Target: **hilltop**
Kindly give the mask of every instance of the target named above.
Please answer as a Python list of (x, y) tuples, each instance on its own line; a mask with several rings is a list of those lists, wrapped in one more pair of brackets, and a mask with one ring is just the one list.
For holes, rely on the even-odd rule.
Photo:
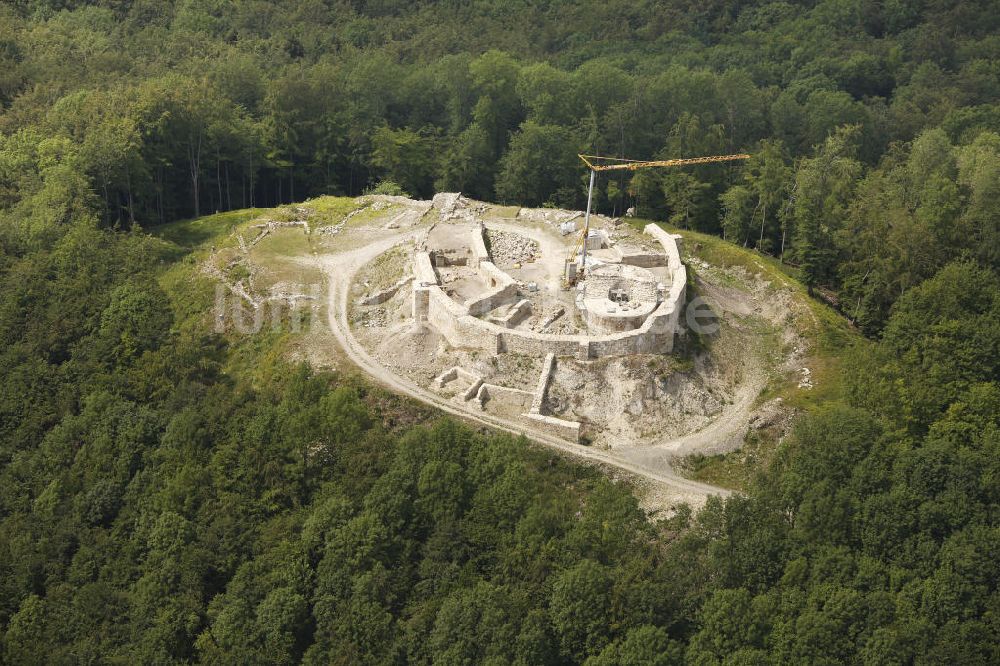
[[(796, 412), (814, 408), (839, 395), (837, 370), (841, 353), (860, 339), (835, 314), (806, 296), (805, 290), (778, 262), (700, 234), (681, 232), (684, 259), (691, 278), (691, 298), (701, 298), (719, 318), (721, 329), (708, 336), (684, 330), (676, 353), (625, 358), (616, 365), (598, 364), (594, 381), (583, 385), (592, 395), (591, 420), (584, 446), (554, 438), (511, 416), (491, 416), (477, 408), (469, 410), (422, 387), (434, 375), (457, 362), (453, 354), (448, 361), (433, 361), (441, 353), (433, 341), (428, 369), (420, 369), (420, 353), (403, 342), (411, 325), (393, 323), (409, 309), (410, 291), (405, 285), (370, 307), (355, 304), (360, 297), (393, 287), (410, 272), (408, 255), (415, 241), (447, 217), (458, 218), (453, 204), (446, 214), (431, 203), (378, 194), (355, 199), (326, 197), (276, 209), (244, 211), (170, 225), (159, 230), (160, 236), (191, 247), (196, 262), (193, 269), (228, 288), (228, 295), (253, 307), (266, 325), (256, 335), (279, 339), (283, 354), (290, 360), (306, 359), (317, 368), (360, 369), (380, 384), (466, 418), (518, 432), (638, 478), (651, 506), (668, 507), (679, 498), (702, 503), (705, 491), (685, 491), (669, 486), (677, 471), (731, 489), (743, 489), (785, 435)], [(550, 209), (530, 210), (465, 201), (464, 210), (476, 212), (473, 218), (529, 234), (543, 233), (547, 220), (577, 219), (580, 213)], [(298, 331), (272, 330), (272, 311), (301, 309), (312, 323)], [(521, 369), (499, 370), (509, 383), (525, 372), (524, 362), (538, 366), (542, 358), (518, 357)], [(647, 223), (631, 219), (616, 226), (622, 239)], [(245, 326), (230, 316), (220, 324), (237, 338)], [(611, 219), (595, 217), (595, 228), (611, 225)], [(173, 274), (167, 284), (178, 285), (184, 280)], [(380, 330), (391, 337), (383, 349)], [(522, 386), (536, 383), (529, 372)]]

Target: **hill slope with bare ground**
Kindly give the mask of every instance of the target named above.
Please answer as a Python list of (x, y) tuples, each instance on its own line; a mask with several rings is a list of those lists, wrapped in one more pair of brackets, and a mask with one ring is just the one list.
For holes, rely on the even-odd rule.
[[(357, 368), (384, 386), (466, 419), (523, 434), (540, 443), (624, 473), (640, 481), (650, 506), (668, 508), (681, 500), (700, 505), (707, 495), (740, 488), (781, 442), (795, 413), (822, 403), (839, 392), (834, 378), (838, 352), (858, 339), (838, 317), (814, 300), (776, 262), (712, 237), (681, 231), (690, 287), (689, 300), (697, 299), (717, 318), (718, 328), (712, 334), (682, 330), (674, 354), (620, 356), (590, 361), (560, 360), (545, 400), (551, 414), (580, 420), (587, 433), (582, 443), (569, 442), (531, 427), (507, 414), (471, 408), (428, 385), (444, 367), (462, 366), (506, 385), (526, 387), (534, 381), (542, 359), (512, 354), (493, 356), (450, 347), (434, 329), (408, 322), (410, 259), (415, 242), (436, 225), (476, 218), (486, 223), (504, 266), (524, 266), (530, 276), (536, 253), (553, 263), (560, 248), (549, 228), (580, 215), (570, 211), (518, 209), (473, 202), (440, 206), (398, 197), (368, 196), (355, 199), (325, 197), (286, 208), (242, 212), (171, 225), (161, 232), (174, 240), (187, 239), (201, 248), (193, 255), (198, 270), (218, 283), (223, 312), (215, 312), (213, 325), (268, 337), (276, 353), (323, 367)], [(642, 225), (597, 218), (594, 223), (628, 242)]]

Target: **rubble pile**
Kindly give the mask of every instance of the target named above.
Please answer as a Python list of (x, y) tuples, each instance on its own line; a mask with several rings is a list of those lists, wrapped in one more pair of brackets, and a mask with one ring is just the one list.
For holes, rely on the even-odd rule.
[(490, 253), (494, 263), (499, 266), (509, 266), (515, 264), (523, 264), (533, 261), (539, 254), (539, 248), (537, 242), (529, 238), (515, 234), (494, 230), (487, 230), (490, 248)]
[(459, 193), (438, 193), (433, 197), (432, 204), (440, 213), (440, 222), (453, 221), (476, 222), (485, 213), (488, 208), (486, 204), (479, 202), (474, 202), (464, 197)]
[[(251, 225), (251, 228), (258, 229), (259, 231), (258, 235), (251, 241), (250, 246), (254, 246), (275, 230), (282, 228), (300, 227), (304, 229), (307, 236), (311, 231), (307, 220), (282, 221), (270, 220), (270, 219), (258, 224)], [(241, 235), (241, 246), (245, 245)]]

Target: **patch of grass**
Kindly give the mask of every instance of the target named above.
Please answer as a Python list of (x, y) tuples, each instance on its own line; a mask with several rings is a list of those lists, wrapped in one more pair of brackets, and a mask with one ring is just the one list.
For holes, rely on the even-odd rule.
[(312, 210), (315, 215), (314, 226), (321, 226), (338, 223), (347, 215), (358, 207), (354, 198), (337, 196), (323, 196), (307, 200), (301, 206)]
[(518, 206), (505, 206), (495, 205), (490, 210), (491, 216), (501, 219), (512, 219), (516, 217), (520, 209)]
[(174, 244), (183, 249), (190, 251), (227, 234), (237, 227), (259, 216), (266, 209), (248, 208), (186, 220), (179, 221), (157, 226), (150, 229), (150, 233)]
[(395, 204), (391, 204), (385, 207), (377, 209), (369, 206), (357, 214), (352, 217), (348, 223), (348, 227), (358, 226), (369, 223), (374, 220), (379, 218), (383, 218), (387, 221), (398, 214), (403, 211), (403, 207)]
[(263, 259), (293, 257), (309, 255), (312, 249), (311, 239), (300, 226), (275, 229), (250, 250), (250, 254)]
[[(217, 323), (216, 298), (219, 282), (200, 270), (200, 264), (208, 255), (209, 247), (215, 245), (218, 251), (217, 263), (225, 264), (222, 258), (231, 254), (241, 257), (233, 231), (241, 232), (248, 243), (259, 231), (249, 227), (260, 219), (291, 220), (300, 217), (291, 207), (275, 209), (247, 209), (176, 222), (154, 228), (151, 232), (163, 241), (165, 251), (181, 258), (163, 271), (159, 278), (160, 285), (170, 297), (174, 310), (176, 329), (191, 336), (202, 336), (214, 331)], [(286, 367), (282, 361), (294, 337), (287, 325), (272, 331), (271, 312), (267, 312), (262, 331), (245, 335), (234, 330), (231, 316), (224, 319), (220, 342), (228, 346), (230, 352), (225, 370), (236, 379), (257, 387), (265, 385), (273, 374)], [(307, 236), (301, 228), (283, 228), (274, 231), (251, 250), (249, 258), (255, 263), (266, 263), (266, 275), (260, 279), (264, 283), (283, 281), (306, 284), (322, 279), (319, 270), (293, 263), (291, 259), (309, 252), (311, 236)], [(329, 200), (327, 210), (333, 210), (339, 203), (348, 212), (354, 209), (353, 199), (324, 197)], [(248, 268), (241, 262), (229, 268), (229, 278), (234, 281), (248, 276)], [(224, 291), (231, 307), (236, 297)]]
[(678, 469), (687, 477), (702, 482), (721, 487), (736, 490), (741, 490), (748, 487), (757, 473), (769, 463), (773, 456), (778, 444), (776, 434), (766, 431), (755, 431), (748, 436), (741, 449), (725, 454), (710, 455), (692, 454), (682, 459)]
[(302, 259), (311, 256), (315, 247), (314, 234), (306, 234), (301, 227), (285, 227), (276, 229), (263, 238), (249, 250), (248, 258), (258, 270), (255, 272), (256, 286), (259, 290), (265, 290), (277, 283), (282, 282), (303, 285), (318, 284), (322, 278), (320, 271), (312, 266), (302, 263)]
[(247, 266), (242, 263), (235, 263), (226, 270), (226, 275), (229, 280), (234, 283), (240, 280), (247, 280), (250, 276), (250, 272)]
[[(241, 333), (233, 328), (232, 310), (237, 298), (227, 291), (222, 291), (230, 308), (227, 315), (222, 321), (223, 332), (219, 334), (219, 343), (227, 345), (229, 352), (224, 370), (236, 380), (255, 387), (265, 386), (274, 373), (284, 367), (282, 360), (292, 336), (287, 325), (272, 330), (270, 312), (265, 313), (264, 324), (258, 333)], [(170, 298), (175, 314), (175, 328), (183, 335), (201, 337), (216, 330), (217, 318), (216, 298), (220, 283), (198, 270), (196, 262), (182, 261), (174, 264), (161, 274), (159, 282)], [(251, 316), (248, 308), (245, 316)]]
[(379, 255), (368, 263), (358, 274), (357, 283), (368, 283), (366, 290), (370, 294), (392, 286), (402, 278), (406, 272), (408, 264), (404, 251), (401, 247), (397, 246)]
[[(711, 349), (714, 334), (705, 333), (689, 328), (685, 331), (684, 340), (680, 350), (682, 358), (693, 365), (693, 360), (699, 355)], [(695, 271), (692, 267), (688, 267), (688, 300), (699, 296)], [(720, 320), (719, 313), (714, 312), (709, 306), (705, 308), (711, 311), (716, 318)]]
[(761, 254), (753, 250), (741, 247), (716, 236), (695, 231), (678, 228), (666, 223), (634, 218), (629, 218), (628, 223), (641, 232), (648, 223), (656, 224), (668, 232), (682, 235), (685, 253), (697, 257), (710, 264), (725, 267), (742, 267), (751, 274), (762, 274), (766, 279), (775, 281), (782, 286), (797, 286), (804, 290), (797, 280), (797, 273), (793, 267), (783, 264), (773, 257)]
[(273, 330), (266, 324), (259, 332), (253, 334), (228, 336), (230, 353), (225, 369), (227, 373), (244, 381), (254, 388), (266, 386), (276, 374), (282, 371), (285, 366), (282, 361), (291, 334), (278, 330)]
[[(646, 357), (645, 365), (654, 377), (660, 380), (665, 379), (676, 373), (687, 373), (693, 370), (694, 365), (692, 360), (688, 356), (682, 357), (672, 354), (659, 354)], [(636, 362), (641, 362), (642, 357), (635, 357)]]
[(200, 333), (207, 329), (211, 330), (214, 324), (211, 320), (214, 307), (216, 281), (198, 270), (195, 262), (186, 260), (173, 264), (159, 276), (159, 284), (169, 296), (173, 307), (175, 320), (174, 327), (181, 332)]

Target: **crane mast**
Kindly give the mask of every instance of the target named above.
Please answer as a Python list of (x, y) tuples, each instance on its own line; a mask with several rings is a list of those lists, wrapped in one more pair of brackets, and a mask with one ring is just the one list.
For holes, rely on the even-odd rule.
[[(583, 234), (580, 243), (582, 247), (582, 257), (579, 275), (583, 276), (586, 269), (587, 249), (587, 239), (589, 235), (589, 223), (592, 204), (592, 196), (597, 172), (614, 170), (631, 171), (648, 168), (685, 166), (750, 159), (750, 154), (737, 154), (661, 160), (635, 160), (578, 154), (578, 156), (590, 170), (587, 204)], [(611, 164), (597, 164), (597, 159), (615, 163)], [(575, 248), (570, 261), (575, 260), (576, 250)]]

